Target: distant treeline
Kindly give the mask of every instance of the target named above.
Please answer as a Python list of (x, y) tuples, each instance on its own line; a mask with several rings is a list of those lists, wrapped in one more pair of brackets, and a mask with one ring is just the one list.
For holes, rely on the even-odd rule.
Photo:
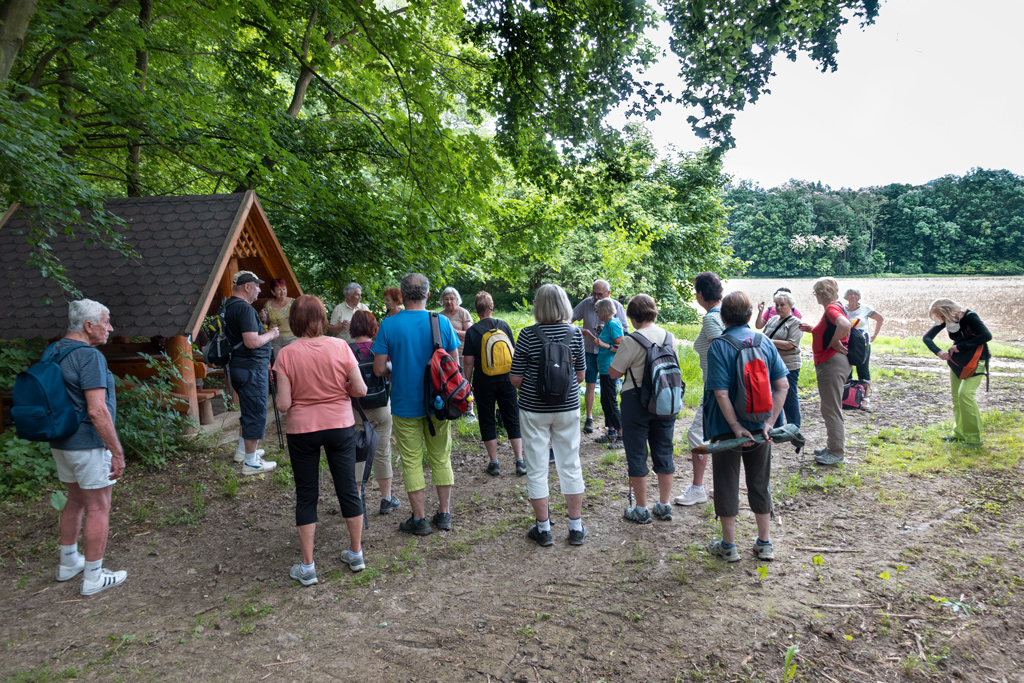
[(729, 187), (723, 204), (731, 208), (729, 227), (734, 256), (751, 263), (745, 273), (758, 276), (808, 276), (894, 273), (909, 274), (921, 273), (1015, 275), (1024, 274), (1024, 177), (1009, 172), (975, 169), (963, 177), (949, 175), (921, 186), (899, 184), (855, 190), (833, 190), (820, 183), (794, 181), (768, 191), (746, 182)]

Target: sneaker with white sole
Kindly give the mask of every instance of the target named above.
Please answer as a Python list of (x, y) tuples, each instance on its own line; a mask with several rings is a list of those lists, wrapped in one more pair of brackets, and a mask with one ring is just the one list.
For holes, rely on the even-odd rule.
[(104, 568), (100, 570), (99, 579), (95, 582), (83, 580), (80, 593), (84, 596), (90, 596), (120, 584), (126, 580), (127, 572), (123, 570), (114, 572)]
[(365, 569), (365, 565), (362, 551), (355, 553), (348, 549), (341, 551), (340, 557), (341, 561), (349, 565), (351, 570), (354, 572), (358, 572)]
[(677, 496), (674, 500), (675, 504), (685, 506), (690, 506), (702, 503), (706, 503), (708, 499), (706, 489), (697, 487), (690, 485), (681, 496)]
[(846, 461), (845, 457), (841, 455), (836, 455), (825, 449), (823, 452), (816, 454), (814, 459), (816, 463), (823, 465), (830, 466), (844, 464)]
[(318, 583), (318, 580), (315, 569), (312, 571), (307, 573), (303, 573), (301, 564), (296, 564), (291, 567), (289, 574), (290, 578), (299, 581), (304, 586), (310, 586)]
[(242, 467), (242, 474), (248, 476), (273, 472), (276, 468), (278, 464), (274, 461), (266, 461), (261, 458), (253, 465), (243, 462)]
[(721, 540), (717, 540), (708, 543), (705, 550), (711, 555), (731, 563), (739, 561), (740, 559), (739, 553), (735, 545), (726, 548)]
[(752, 548), (754, 554), (757, 559), (765, 561), (771, 561), (774, 559), (773, 546), (770, 541), (766, 543), (757, 538), (754, 543)]
[(659, 502), (655, 503), (652, 509), (652, 515), (659, 520), (670, 521), (673, 519), (673, 514), (672, 507), (668, 504)]
[(84, 555), (78, 554), (78, 563), (72, 566), (69, 566), (58, 564), (56, 575), (56, 580), (59, 582), (64, 582), (72, 579), (82, 573), (85, 567), (85, 562)]
[[(236, 449), (233, 456), (236, 463), (243, 463), (245, 460), (245, 451)], [(265, 454), (265, 449), (257, 449), (255, 452), (258, 458), (262, 459)]]

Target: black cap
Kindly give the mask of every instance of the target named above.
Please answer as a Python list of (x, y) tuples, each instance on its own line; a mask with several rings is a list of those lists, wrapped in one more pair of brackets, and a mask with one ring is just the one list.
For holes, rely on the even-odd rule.
[(250, 271), (243, 271), (236, 277), (235, 286), (240, 286), (252, 282), (259, 284), (264, 284), (264, 281), (258, 278), (255, 274)]

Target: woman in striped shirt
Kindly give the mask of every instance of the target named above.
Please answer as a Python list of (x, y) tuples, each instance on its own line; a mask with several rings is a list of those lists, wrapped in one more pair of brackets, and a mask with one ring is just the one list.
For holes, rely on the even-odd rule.
[[(534, 300), (534, 317), (538, 324), (522, 329), (518, 336), (509, 379), (519, 390), (520, 423), (527, 474), (528, 493), (537, 521), (529, 530), (528, 537), (542, 546), (554, 545), (548, 510), (548, 446), (553, 449), (561, 490), (565, 497), (569, 529), (568, 542), (572, 545), (582, 545), (587, 534), (581, 518), (584, 484), (579, 456), (580, 434), (580, 408), (578, 386), (584, 380), (586, 367), (584, 342), (580, 329), (566, 322), (572, 318), (572, 309), (565, 291), (557, 285), (547, 284), (540, 287)], [(571, 356), (571, 368), (548, 368), (548, 372), (568, 372), (568, 386), (563, 394), (554, 398), (541, 392), (545, 370), (542, 364), (545, 342), (549, 345), (566, 344)]]

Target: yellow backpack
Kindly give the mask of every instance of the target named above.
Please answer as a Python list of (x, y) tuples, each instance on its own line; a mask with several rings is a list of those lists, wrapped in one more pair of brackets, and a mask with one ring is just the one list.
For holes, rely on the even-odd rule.
[(492, 376), (510, 373), (514, 346), (509, 334), (498, 328), (492, 320), (490, 323), (493, 327), (484, 333), (481, 340), (482, 369), (485, 375)]

